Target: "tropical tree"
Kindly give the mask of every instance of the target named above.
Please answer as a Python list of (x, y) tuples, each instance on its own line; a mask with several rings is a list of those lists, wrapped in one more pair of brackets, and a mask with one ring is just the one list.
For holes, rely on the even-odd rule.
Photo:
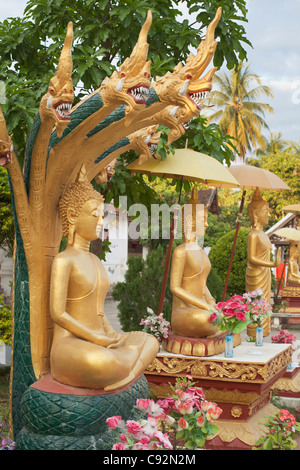
[(218, 122), (219, 126), (224, 134), (231, 135), (237, 139), (236, 147), (240, 156), (244, 161), (246, 156), (246, 152), (259, 145), (264, 150), (266, 146), (265, 141), (261, 133), (263, 127), (268, 129), (268, 125), (264, 119), (265, 112), (272, 112), (273, 108), (268, 104), (256, 100), (261, 96), (274, 97), (271, 89), (267, 86), (263, 85), (258, 75), (251, 72), (248, 66), (240, 61), (236, 68), (227, 75), (226, 73), (216, 74), (214, 78), (214, 89), (211, 93), (210, 98), (210, 103), (214, 105), (219, 109), (208, 117), (210, 122)]
[(270, 213), (269, 226), (271, 226), (279, 220), (283, 215), (281, 209), (286, 205), (299, 203), (300, 197), (300, 153), (288, 148), (282, 152), (279, 152), (262, 155), (258, 158), (253, 159), (248, 162), (251, 165), (258, 166), (274, 173), (277, 175), (289, 186), (290, 190), (280, 191), (262, 191), (263, 198), (269, 202), (270, 208)]
[(256, 152), (256, 155), (270, 154), (273, 153), (281, 152), (285, 149), (290, 145), (288, 141), (284, 140), (281, 132), (271, 132), (270, 135), (269, 139), (264, 138), (265, 142), (264, 150), (263, 148), (258, 148)]

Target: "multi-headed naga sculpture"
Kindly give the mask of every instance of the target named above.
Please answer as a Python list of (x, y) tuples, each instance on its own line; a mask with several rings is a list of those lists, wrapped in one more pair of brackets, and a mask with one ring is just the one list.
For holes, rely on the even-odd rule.
[(151, 82), (150, 63), (147, 59), (148, 50), (147, 37), (152, 18), (150, 10), (140, 33), (137, 43), (130, 56), (112, 76), (104, 80), (99, 88), (72, 108), (74, 97), (72, 81), (72, 59), (71, 54), (73, 34), (72, 23), (68, 25), (67, 32), (56, 74), (50, 81), (47, 92), (41, 100), (39, 110), (28, 138), (23, 170), (13, 149), (13, 143), (7, 132), (2, 112), (0, 117), (1, 147), (0, 164), (8, 169), (15, 218), (16, 240), (14, 267), (14, 324), (12, 382), (12, 413), (14, 430), (18, 432), (19, 422), (18, 405), (25, 389), (48, 371), (53, 327), (49, 312), (49, 295), (50, 275), (52, 262), (59, 250), (62, 234), (59, 218), (58, 203), (66, 187), (74, 181), (80, 168), (84, 163), (89, 181), (102, 173), (120, 154), (129, 149), (134, 149), (141, 154), (141, 161), (152, 157), (151, 146), (158, 142), (159, 134), (155, 134), (158, 124), (163, 124), (170, 128), (169, 143), (181, 136), (185, 131), (184, 123), (200, 113), (203, 99), (212, 88), (213, 68), (202, 78), (201, 77), (213, 57), (217, 44), (214, 38), (215, 29), (221, 15), (221, 7), (208, 27), (206, 38), (200, 43), (196, 55), (190, 54), (185, 64), (179, 63), (172, 72)]

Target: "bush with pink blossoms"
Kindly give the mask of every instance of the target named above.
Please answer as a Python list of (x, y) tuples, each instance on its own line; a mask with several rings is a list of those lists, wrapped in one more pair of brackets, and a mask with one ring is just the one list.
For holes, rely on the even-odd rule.
[(161, 344), (162, 339), (167, 339), (171, 328), (169, 322), (164, 318), (163, 313), (158, 314), (160, 315), (155, 315), (151, 308), (147, 307), (147, 311), (148, 315), (145, 319), (142, 319), (140, 323), (143, 327), (143, 329), (146, 333), (153, 334), (158, 340)]
[(136, 419), (132, 419), (124, 421), (120, 416), (114, 416), (107, 418), (106, 422), (115, 439), (117, 442), (112, 446), (112, 450), (160, 450), (164, 449), (171, 450), (173, 449), (172, 445), (167, 434), (160, 431), (158, 427), (159, 423), (159, 418), (163, 413), (163, 409), (151, 399), (138, 399), (136, 403), (136, 409), (135, 414), (137, 415)]
[(178, 446), (190, 449), (204, 448), (206, 439), (217, 432), (218, 428), (214, 423), (222, 413), (222, 409), (218, 407), (216, 403), (205, 400), (205, 396), (201, 388), (195, 387), (193, 382), (191, 382), (189, 377), (177, 378), (175, 386), (171, 387), (173, 391), (173, 395), (165, 399), (156, 401), (164, 411), (164, 415), (160, 417), (161, 427), (170, 431), (173, 438), (173, 447), (175, 450)]
[(263, 297), (263, 289), (257, 289), (257, 290), (243, 294), (243, 298), (249, 307), (249, 312), (251, 323), (255, 323), (260, 327), (263, 320), (271, 315), (273, 309), (269, 302)]
[(135, 419), (125, 421), (119, 416), (108, 417), (106, 421), (116, 441), (113, 445), (112, 450), (176, 450), (178, 445), (190, 449), (196, 449), (200, 447), (204, 447), (206, 439), (216, 433), (218, 429), (214, 423), (219, 417), (223, 410), (215, 403), (206, 401), (201, 388), (195, 387), (189, 378), (177, 378), (175, 386), (172, 386), (173, 394), (167, 398), (155, 401), (151, 399), (137, 399), (135, 407)]
[(239, 333), (245, 329), (250, 321), (250, 315), (249, 311), (250, 309), (248, 305), (245, 301), (242, 296), (238, 295), (234, 295), (228, 300), (224, 302), (220, 302), (215, 305), (215, 310), (211, 312), (210, 318), (210, 322), (218, 325), (218, 329), (221, 331), (226, 331), (230, 334), (235, 334)]

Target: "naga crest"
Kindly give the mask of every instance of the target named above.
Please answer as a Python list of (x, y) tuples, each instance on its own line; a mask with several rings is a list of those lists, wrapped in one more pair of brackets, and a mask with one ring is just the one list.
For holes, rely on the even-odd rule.
[(54, 120), (58, 137), (61, 137), (63, 131), (70, 122), (70, 115), (74, 98), (74, 93), (72, 80), (71, 76), (73, 67), (71, 52), (73, 37), (73, 26), (71, 21), (67, 28), (67, 32), (63, 47), (59, 61), (56, 74), (50, 80), (48, 90), (41, 101), (40, 108), (40, 113), (41, 119), (49, 118)]
[(99, 92), (105, 104), (116, 105), (127, 104), (126, 115), (128, 116), (132, 111), (140, 109), (140, 105), (144, 106), (147, 99), (150, 86), (150, 66), (151, 62), (147, 60), (148, 50), (149, 46), (147, 42), (147, 37), (152, 21), (152, 14), (149, 9), (147, 18), (140, 32), (138, 40), (129, 58), (126, 59), (118, 71), (113, 72), (111, 78), (106, 78), (99, 89)]
[(5, 120), (2, 111), (0, 107), (0, 166), (5, 166), (11, 163), (11, 156), (13, 149), (13, 145), (11, 139), (8, 134), (7, 132)]
[(208, 96), (212, 88), (212, 79), (217, 68), (215, 67), (206, 73), (204, 77), (200, 78), (212, 59), (218, 43), (214, 38), (215, 29), (220, 19), (222, 11), (222, 7), (219, 7), (213, 20), (208, 26), (205, 40), (201, 41), (198, 47), (196, 55), (191, 52), (184, 66), (181, 62), (174, 68), (173, 73), (169, 72), (163, 77), (157, 77), (155, 86), (161, 101), (167, 102), (170, 105), (174, 104), (177, 108), (173, 112), (174, 116), (177, 111), (179, 106), (183, 108), (181, 115), (184, 123), (188, 121), (195, 115), (199, 114), (204, 105), (204, 101)]

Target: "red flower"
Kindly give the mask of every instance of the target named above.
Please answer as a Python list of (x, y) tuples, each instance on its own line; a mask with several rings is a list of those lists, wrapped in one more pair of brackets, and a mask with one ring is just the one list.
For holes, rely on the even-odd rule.
[(246, 321), (246, 317), (244, 313), (245, 312), (237, 312), (236, 316), (239, 321)]
[(212, 313), (209, 319), (210, 323), (211, 323), (215, 322), (217, 318), (217, 314), (216, 313)]

